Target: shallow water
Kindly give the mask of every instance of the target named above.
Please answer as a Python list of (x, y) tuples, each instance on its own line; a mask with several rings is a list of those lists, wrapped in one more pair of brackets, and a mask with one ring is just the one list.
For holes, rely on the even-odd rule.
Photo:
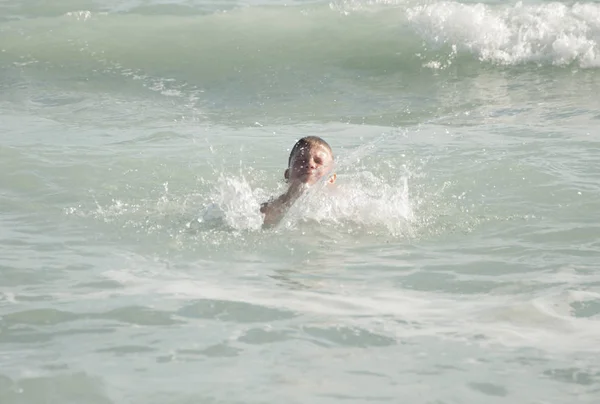
[[(69, 0), (50, 3), (22, 0), (0, 3), (0, 403), (240, 403), (291, 402), (532, 403), (597, 402), (600, 397), (600, 313), (599, 230), (600, 152), (599, 123), (600, 5), (594, 2), (310, 1), (154, 1), (104, 2)], [(317, 186), (274, 229), (262, 230), (258, 204), (284, 191), (283, 173), (290, 149), (297, 139), (307, 134), (325, 137), (335, 152), (338, 191), (333, 196)]]

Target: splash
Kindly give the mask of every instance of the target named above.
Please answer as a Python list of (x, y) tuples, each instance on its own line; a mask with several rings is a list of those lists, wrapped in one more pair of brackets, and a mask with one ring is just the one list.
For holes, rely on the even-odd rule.
[(212, 200), (202, 211), (196, 222), (192, 222), (189, 226), (197, 224), (203, 225), (207, 228), (214, 228), (225, 227), (235, 230), (245, 230), (256, 231), (262, 229), (262, 216), (260, 212), (261, 196), (264, 200), (264, 192), (260, 189), (253, 190), (247, 180), (243, 177), (232, 177), (221, 174), (212, 193), (215, 195), (210, 198)]
[(325, 184), (318, 184), (305, 193), (290, 210), (280, 224), (279, 229), (294, 228), (304, 223), (316, 222), (320, 225), (329, 225), (345, 228), (348, 232), (363, 231), (374, 234), (380, 232), (395, 236), (406, 235), (410, 230), (410, 224), (413, 218), (413, 214), (409, 198), (407, 177), (402, 177), (398, 180), (388, 182), (368, 171), (356, 173), (349, 173), (339, 179), (340, 185), (330, 190)]
[[(388, 138), (383, 134), (375, 139), (337, 157), (334, 169), (338, 179), (331, 185), (324, 176), (321, 181), (311, 186), (307, 186), (302, 195), (290, 208), (276, 227), (274, 231), (284, 231), (314, 227), (332, 226), (345, 232), (354, 232), (381, 233), (396, 236), (406, 235), (414, 218), (410, 200), (408, 183), (411, 174), (404, 164), (399, 168), (390, 160), (381, 160), (377, 158), (378, 147)], [(262, 230), (263, 215), (259, 212), (261, 204), (286, 192), (286, 183), (278, 183), (263, 187), (259, 184), (251, 184), (242, 172), (236, 175), (219, 174), (211, 192), (212, 196), (198, 219), (199, 224), (213, 228), (226, 228), (237, 231), (257, 231)], [(253, 177), (263, 177), (254, 172)]]
[[(398, 180), (389, 182), (368, 171), (356, 173), (342, 173), (338, 176), (340, 184), (334, 188), (323, 183), (315, 184), (304, 193), (289, 210), (274, 231), (291, 230), (310, 225), (323, 226), (339, 226), (352, 227), (355, 232), (360, 228), (372, 232), (383, 229), (387, 234), (400, 235), (405, 231), (413, 216), (408, 193), (408, 177), (403, 177)], [(199, 226), (205, 229), (227, 229), (235, 231), (261, 231), (263, 218), (259, 210), (261, 204), (284, 190), (281, 186), (271, 192), (259, 187), (253, 189), (251, 185), (244, 177), (226, 176), (222, 174), (216, 183), (209, 202), (202, 210), (197, 220), (191, 222), (189, 226)]]

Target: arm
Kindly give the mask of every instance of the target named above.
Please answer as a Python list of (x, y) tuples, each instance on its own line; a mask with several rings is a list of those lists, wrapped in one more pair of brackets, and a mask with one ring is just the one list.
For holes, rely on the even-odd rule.
[(264, 214), (263, 227), (270, 227), (276, 225), (281, 219), (291, 204), (288, 203), (287, 198), (285, 198), (286, 193), (275, 200), (263, 203), (260, 208), (260, 212)]
[(302, 193), (300, 188), (296, 187), (290, 187), (287, 192), (276, 199), (272, 201), (266, 202), (261, 205), (260, 212), (264, 214), (263, 228), (273, 226), (277, 224), (291, 206), (298, 198)]

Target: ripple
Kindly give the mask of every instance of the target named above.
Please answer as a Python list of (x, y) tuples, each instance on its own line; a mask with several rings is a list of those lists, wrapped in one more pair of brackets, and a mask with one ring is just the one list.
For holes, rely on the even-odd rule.
[(488, 396), (500, 397), (504, 397), (508, 395), (508, 392), (505, 387), (496, 384), (490, 383), (480, 383), (472, 382), (467, 384), (469, 387), (484, 394)]
[(96, 350), (96, 352), (101, 353), (113, 353), (119, 356), (122, 356), (128, 354), (142, 353), (156, 351), (156, 349), (145, 346), (137, 345), (123, 345), (109, 348), (105, 348)]
[(99, 316), (100, 318), (111, 319), (130, 324), (151, 326), (156, 325), (172, 325), (181, 324), (184, 322), (173, 319), (172, 314), (167, 312), (155, 310), (149, 308), (138, 306), (129, 306), (110, 311)]
[(238, 338), (238, 341), (250, 344), (260, 345), (286, 341), (291, 339), (291, 332), (284, 330), (271, 330), (265, 329), (255, 328), (249, 330), (243, 335)]
[(594, 371), (573, 367), (571, 368), (566, 368), (552, 369), (544, 371), (544, 375), (558, 381), (589, 386), (589, 385), (600, 384), (600, 371)]
[(81, 317), (74, 313), (53, 309), (34, 309), (32, 310), (26, 310), (7, 314), (2, 317), (2, 321), (8, 325), (26, 324), (39, 325), (52, 325), (76, 320)]
[(290, 319), (296, 315), (290, 312), (248, 303), (217, 300), (199, 300), (182, 308), (178, 311), (178, 315), (190, 318), (215, 319), (242, 323), (267, 322)]
[(114, 402), (109, 399), (104, 391), (102, 380), (82, 372), (78, 372), (19, 379), (14, 381), (8, 377), (0, 375), (0, 397), (3, 403), (25, 404), (26, 403), (75, 403), (98, 404), (111, 404)]
[(374, 333), (361, 328), (355, 327), (338, 326), (338, 327), (321, 328), (319, 327), (303, 327), (303, 331), (320, 341), (324, 341), (337, 346), (356, 347), (380, 347), (391, 346), (397, 344), (396, 340), (392, 338)]
[(199, 352), (203, 355), (210, 357), (232, 357), (237, 356), (243, 350), (233, 347), (226, 344), (215, 344)]

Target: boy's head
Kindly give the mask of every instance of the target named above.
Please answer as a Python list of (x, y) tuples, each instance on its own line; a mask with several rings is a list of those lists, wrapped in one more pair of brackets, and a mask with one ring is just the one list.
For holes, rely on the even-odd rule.
[[(310, 185), (314, 184), (325, 175), (329, 174), (333, 167), (334, 158), (331, 148), (327, 142), (321, 138), (316, 136), (309, 136), (301, 139), (294, 145), (290, 154), (288, 162), (288, 167), (284, 174), (287, 181), (293, 183), (302, 183)], [(335, 181), (337, 175), (332, 174), (329, 179), (330, 184)]]

